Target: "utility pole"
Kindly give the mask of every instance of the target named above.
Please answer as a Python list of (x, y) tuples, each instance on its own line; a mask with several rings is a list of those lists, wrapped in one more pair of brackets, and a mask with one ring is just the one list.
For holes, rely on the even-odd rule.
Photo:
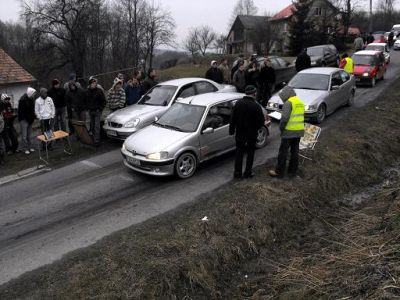
[(369, 11), (369, 32), (372, 32), (372, 27), (373, 23), (372, 16), (373, 18), (372, 11), (372, 0), (369, 0), (370, 4)]

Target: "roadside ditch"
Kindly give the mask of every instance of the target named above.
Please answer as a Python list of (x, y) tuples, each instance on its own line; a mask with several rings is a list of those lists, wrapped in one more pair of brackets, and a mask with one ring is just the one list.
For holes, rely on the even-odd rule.
[[(398, 168), (400, 149), (400, 78), (372, 103), (356, 111), (346, 112), (340, 122), (323, 131), (316, 149), (315, 161), (305, 163), (299, 178), (281, 180), (268, 178), (267, 171), (272, 165), (262, 166), (253, 180), (233, 182), (193, 203), (139, 225), (128, 228), (103, 239), (93, 246), (71, 253), (58, 262), (26, 274), (0, 287), (0, 299), (28, 299), (107, 298), (138, 299), (256, 299), (369, 298), (385, 298), (391, 295), (400, 296), (400, 268), (400, 255), (397, 251), (400, 234), (400, 209)], [(206, 215), (208, 221), (201, 221)]]

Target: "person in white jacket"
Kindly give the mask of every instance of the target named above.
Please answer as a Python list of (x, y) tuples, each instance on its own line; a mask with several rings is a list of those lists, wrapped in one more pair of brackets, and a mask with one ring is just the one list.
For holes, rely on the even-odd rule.
[(40, 123), (41, 130), (43, 134), (48, 131), (52, 130), (52, 120), (55, 116), (55, 107), (53, 101), (50, 97), (47, 96), (47, 89), (45, 88), (41, 88), (40, 91), (40, 97), (36, 99), (35, 104), (35, 114), (38, 119), (39, 119)]

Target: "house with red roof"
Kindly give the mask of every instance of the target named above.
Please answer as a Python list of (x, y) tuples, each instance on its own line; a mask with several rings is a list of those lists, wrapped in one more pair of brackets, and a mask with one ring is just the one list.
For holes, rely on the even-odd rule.
[(4, 93), (8, 94), (11, 98), (14, 108), (17, 108), (18, 102), (22, 95), (26, 92), (27, 88), (33, 84), (36, 80), (32, 75), (21, 66), (9, 55), (0, 47), (0, 93)]
[[(295, 4), (291, 4), (286, 7), (271, 17), (269, 21), (271, 24), (271, 29), (275, 34), (275, 42), (273, 47), (277, 52), (282, 50), (285, 52), (287, 49), (288, 42), (288, 38), (289, 24), (292, 19), (295, 8)], [(328, 0), (313, 0), (311, 6), (308, 18), (313, 21), (316, 26), (321, 28), (321, 30), (326, 30), (326, 28), (334, 28), (337, 22), (340, 18), (339, 10)]]

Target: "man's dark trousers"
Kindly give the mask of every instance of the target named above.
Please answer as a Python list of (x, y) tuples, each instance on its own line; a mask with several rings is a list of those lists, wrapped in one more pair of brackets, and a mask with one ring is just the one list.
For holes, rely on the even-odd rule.
[(299, 148), (300, 138), (289, 138), (285, 139), (282, 139), (279, 150), (278, 159), (278, 164), (276, 168), (276, 172), (279, 176), (283, 176), (285, 172), (286, 166), (286, 162), (288, 154), (290, 148), (291, 155), (288, 170), (289, 175), (295, 176), (297, 172), (299, 163)]
[(247, 156), (246, 161), (246, 166), (244, 174), (246, 176), (251, 176), (254, 158), (256, 140), (245, 141), (236, 139), (236, 147), (235, 166), (234, 175), (235, 177), (239, 177), (242, 175), (243, 157), (246, 152)]

